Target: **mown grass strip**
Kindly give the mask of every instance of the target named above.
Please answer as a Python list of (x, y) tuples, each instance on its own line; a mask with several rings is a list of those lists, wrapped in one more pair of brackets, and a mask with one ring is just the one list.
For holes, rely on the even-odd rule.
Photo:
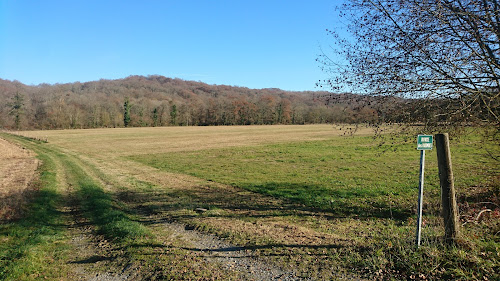
[(123, 208), (125, 207), (115, 200), (112, 195), (104, 191), (102, 187), (93, 180), (92, 177), (85, 173), (83, 170), (72, 157), (54, 150), (53, 152), (62, 162), (67, 172), (67, 182), (75, 188), (77, 197), (85, 216), (90, 220), (92, 224), (96, 225), (99, 233), (110, 239), (118, 241), (128, 240), (143, 237), (149, 234), (148, 230), (141, 224), (132, 220)]

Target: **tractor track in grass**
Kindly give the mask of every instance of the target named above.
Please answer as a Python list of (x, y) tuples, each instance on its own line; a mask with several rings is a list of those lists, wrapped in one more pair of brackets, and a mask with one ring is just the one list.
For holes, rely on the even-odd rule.
[[(73, 176), (68, 168), (67, 164), (71, 162), (76, 163), (74, 158), (62, 153), (56, 149), (47, 147), (46, 145), (40, 145), (32, 148), (40, 153), (44, 153), (54, 164), (58, 189), (64, 199), (64, 204), (60, 207), (60, 211), (65, 217), (68, 238), (68, 243), (71, 249), (68, 254), (66, 264), (70, 273), (69, 280), (101, 280), (105, 281), (124, 280), (141, 280), (140, 276), (130, 267), (121, 267), (119, 262), (127, 264), (119, 250), (103, 236), (98, 234), (95, 226), (85, 217), (81, 208), (81, 203), (76, 197), (77, 187), (71, 178)], [(83, 168), (81, 164), (78, 164), (79, 169)]]
[(220, 264), (228, 270), (234, 270), (242, 273), (246, 280), (311, 280), (311, 279), (297, 276), (297, 273), (291, 270), (284, 270), (272, 264), (259, 260), (255, 252), (246, 248), (233, 245), (221, 239), (214, 235), (204, 233), (194, 230), (183, 224), (165, 222), (161, 225), (169, 232), (187, 241), (185, 249), (199, 253), (203, 258)]
[[(9, 170), (4, 181), (13, 178), (18, 170), (25, 167), (24, 172), (25, 176), (17, 176), (16, 184), (11, 185), (13, 190), (17, 185), (23, 192), (27, 182), (27, 177), (33, 178), (32, 174), (36, 173), (35, 169), (39, 166), (38, 160), (27, 159), (31, 155), (34, 159), (34, 154), (28, 151), (33, 151), (37, 154), (44, 156), (45, 161), (51, 162), (52, 169), (48, 172), (55, 174), (56, 193), (62, 198), (56, 206), (56, 212), (61, 216), (64, 233), (65, 244), (63, 258), (59, 255), (58, 269), (52, 269), (63, 280), (142, 280), (135, 272), (133, 268), (129, 266), (123, 267), (122, 263), (127, 265), (126, 260), (113, 244), (107, 241), (103, 236), (96, 233), (96, 228), (84, 215), (76, 195), (75, 185), (71, 178), (71, 173), (68, 169), (67, 164), (75, 161), (52, 147), (24, 139), (18, 139), (7, 137), (8, 141), (0, 139), (2, 146), (2, 154), (0, 158), (3, 162), (15, 159), (6, 167), (10, 169), (14, 165), (20, 169)], [(25, 272), (30, 276), (44, 276), (44, 272)], [(23, 160), (31, 165), (18, 165)], [(47, 227), (61, 228), (56, 225), (47, 225)], [(53, 259), (52, 253), (47, 253), (49, 259)], [(6, 151), (17, 155), (5, 155)]]

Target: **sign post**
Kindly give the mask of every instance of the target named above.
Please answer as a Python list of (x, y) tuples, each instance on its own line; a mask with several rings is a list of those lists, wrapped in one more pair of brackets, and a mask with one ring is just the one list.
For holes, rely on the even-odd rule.
[(419, 185), (418, 208), (417, 228), (416, 235), (416, 240), (417, 248), (421, 243), (421, 229), (422, 219), (423, 197), (424, 176), (425, 160), (425, 150), (431, 150), (433, 145), (433, 135), (417, 135), (417, 150), (420, 150), (421, 154), (420, 159), (420, 168)]

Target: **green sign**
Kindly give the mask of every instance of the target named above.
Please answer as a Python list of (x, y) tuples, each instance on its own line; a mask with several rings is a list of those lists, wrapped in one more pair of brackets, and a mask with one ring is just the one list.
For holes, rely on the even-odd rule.
[(418, 135), (417, 138), (417, 150), (431, 150), (433, 146), (433, 136), (431, 135)]

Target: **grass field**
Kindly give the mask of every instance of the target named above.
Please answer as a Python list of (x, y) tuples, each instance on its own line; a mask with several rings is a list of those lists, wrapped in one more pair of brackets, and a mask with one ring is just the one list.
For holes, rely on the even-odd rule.
[[(54, 198), (71, 198), (69, 207), (80, 210), (83, 219), (93, 226), (92, 233), (103, 237), (114, 251), (114, 258), (103, 266), (131, 264), (140, 269), (141, 277), (164, 279), (238, 279), (239, 274), (212, 262), (186, 245), (190, 242), (169, 232), (161, 225), (163, 221), (179, 223), (187, 228), (213, 234), (252, 253), (259, 260), (296, 272), (298, 276), (322, 280), (336, 279), (349, 273), (352, 278), (382, 279), (436, 279), (492, 280), (500, 278), (500, 249), (499, 164), (487, 156), (480, 137), (475, 135), (452, 139), (452, 156), (461, 214), (462, 238), (457, 246), (448, 247), (442, 242), (443, 228), (440, 213), (440, 194), (435, 152), (427, 152), (424, 202), (423, 244), (418, 250), (414, 245), (419, 156), (414, 138), (387, 136), (374, 138), (369, 128), (361, 128), (353, 135), (343, 135), (347, 128), (328, 125), (297, 126), (195, 127), (109, 129), (21, 132), (26, 137), (48, 139), (48, 144), (6, 135), (2, 136), (35, 151), (45, 163), (42, 172), (57, 174), (47, 186)], [(71, 258), (71, 238), (74, 232), (53, 227), (53, 236), (62, 246), (56, 251), (48, 246), (39, 250), (54, 253), (56, 261)], [(6, 241), (25, 221), (20, 221), (1, 226), (0, 238)], [(16, 264), (4, 262), (3, 278), (16, 276)], [(11, 243), (0, 248), (1, 261), (13, 256)], [(54, 202), (53, 210), (64, 210), (65, 204)], [(70, 266), (62, 271), (61, 279), (75, 269)], [(498, 153), (499, 147), (491, 146), (488, 151)], [(205, 208), (207, 212), (197, 213), (195, 208)], [(70, 220), (63, 212), (59, 219)], [(91, 267), (95, 272), (103, 269)]]

